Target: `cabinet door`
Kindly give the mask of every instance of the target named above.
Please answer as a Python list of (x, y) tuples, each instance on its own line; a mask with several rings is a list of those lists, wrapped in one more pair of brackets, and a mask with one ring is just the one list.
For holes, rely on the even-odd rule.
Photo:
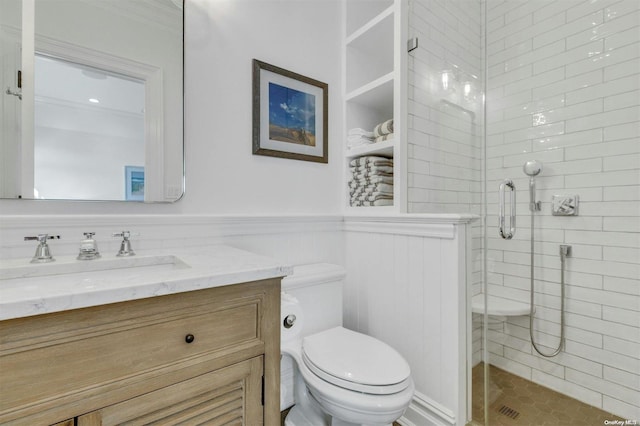
[(262, 391), (263, 357), (260, 356), (208, 373), (193, 378), (78, 417), (78, 426), (107, 426), (124, 424), (129, 425), (179, 425), (183, 424), (224, 425), (263, 425)]
[(51, 425), (52, 426), (74, 426), (74, 419), (71, 419)]

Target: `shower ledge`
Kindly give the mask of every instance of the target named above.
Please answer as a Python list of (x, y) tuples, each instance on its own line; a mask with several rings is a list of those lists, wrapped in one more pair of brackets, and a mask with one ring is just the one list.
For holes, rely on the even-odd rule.
[[(487, 295), (488, 303), (488, 314), (495, 316), (514, 316), (529, 315), (530, 311), (530, 305), (527, 303), (504, 298), (502, 297), (491, 295)], [(482, 314), (484, 311), (484, 294), (480, 293), (472, 297), (472, 312)]]

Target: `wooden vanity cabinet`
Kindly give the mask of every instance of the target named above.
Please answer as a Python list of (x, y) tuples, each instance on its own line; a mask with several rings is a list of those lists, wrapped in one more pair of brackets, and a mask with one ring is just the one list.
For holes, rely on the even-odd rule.
[(279, 424), (279, 378), (280, 342), (279, 331), (280, 282), (278, 278), (36, 316), (0, 322), (0, 424), (21, 425), (66, 425), (66, 419), (79, 426), (130, 424), (134, 425), (161, 424), (223, 424), (266, 425)]
[(74, 426), (75, 424), (75, 419), (69, 419), (62, 422), (57, 423), (54, 425), (51, 426)]

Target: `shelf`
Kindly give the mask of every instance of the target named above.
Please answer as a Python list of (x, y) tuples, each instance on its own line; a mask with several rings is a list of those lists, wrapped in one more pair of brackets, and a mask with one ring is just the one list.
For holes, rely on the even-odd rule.
[(360, 0), (356, 1), (346, 1), (346, 11), (345, 29), (349, 39), (353, 38), (354, 34), (361, 32), (363, 28), (370, 26), (371, 22), (378, 20), (380, 16), (385, 14), (394, 4), (393, 0), (368, 0)]
[(376, 44), (387, 43), (386, 37), (389, 32), (393, 33), (393, 18), (394, 6), (392, 5), (386, 9), (365, 24), (346, 38), (345, 43), (348, 46), (354, 46), (363, 47), (367, 45), (373, 46)]
[(346, 87), (348, 92), (358, 88), (394, 70), (394, 6), (391, 6), (358, 30), (345, 40), (346, 68), (348, 72), (346, 76)]
[[(392, 158), (398, 156), (397, 163), (402, 169), (403, 141), (403, 105), (399, 99), (403, 91), (399, 84), (403, 79), (402, 52), (399, 39), (403, 37), (399, 22), (402, 0), (345, 0), (344, 37), (343, 42), (345, 82), (344, 90), (345, 126), (345, 136), (352, 128), (360, 128), (372, 131), (376, 125), (390, 119), (394, 119), (395, 136), (392, 140), (349, 148), (345, 146), (344, 155), (346, 166), (354, 158), (370, 155)], [(404, 194), (402, 173), (394, 173), (393, 182), (394, 206), (350, 206), (348, 195), (345, 209), (353, 214), (369, 214), (373, 215), (395, 213), (400, 209)]]
[(382, 105), (393, 101), (393, 89), (394, 73), (390, 72), (370, 82), (365, 84), (346, 94), (345, 98), (347, 102), (351, 102), (366, 105)]
[(375, 143), (368, 145), (359, 146), (351, 148), (346, 150), (346, 158), (353, 158), (360, 157), (366, 155), (377, 155), (387, 157), (393, 157), (394, 141), (393, 139), (381, 142)]
[[(488, 314), (496, 316), (515, 316), (530, 315), (530, 307), (529, 303), (522, 302), (491, 295), (487, 295), (488, 307)], [(484, 301), (484, 294), (480, 293), (472, 298), (472, 312), (483, 314), (485, 306)]]

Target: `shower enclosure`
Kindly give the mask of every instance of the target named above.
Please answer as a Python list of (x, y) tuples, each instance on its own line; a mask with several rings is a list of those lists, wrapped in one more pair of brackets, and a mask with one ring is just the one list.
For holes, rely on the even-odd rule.
[[(484, 377), (481, 387), (474, 386), (475, 422), (489, 424), (603, 424), (605, 420), (640, 419), (640, 134), (640, 3), (635, 0), (484, 1), (483, 13), (485, 105), (483, 141), (484, 189), (483, 270), (482, 295), (486, 309), (475, 320), (481, 324), (481, 354), (477, 356), (476, 378)], [(512, 238), (502, 238), (498, 229), (501, 197), (497, 197), (500, 183), (506, 179), (514, 184), (516, 225)], [(513, 303), (526, 305), (530, 312), (514, 315), (496, 315), (493, 309)]]
[(476, 213), (481, 219), (475, 222), (468, 284), (473, 328), (469, 366), (472, 379), (471, 403), (474, 424), (566, 424), (603, 425), (605, 420), (640, 420), (640, 2), (635, 0), (408, 0), (409, 37), (419, 38), (419, 47), (408, 54), (408, 211), (418, 213)]

